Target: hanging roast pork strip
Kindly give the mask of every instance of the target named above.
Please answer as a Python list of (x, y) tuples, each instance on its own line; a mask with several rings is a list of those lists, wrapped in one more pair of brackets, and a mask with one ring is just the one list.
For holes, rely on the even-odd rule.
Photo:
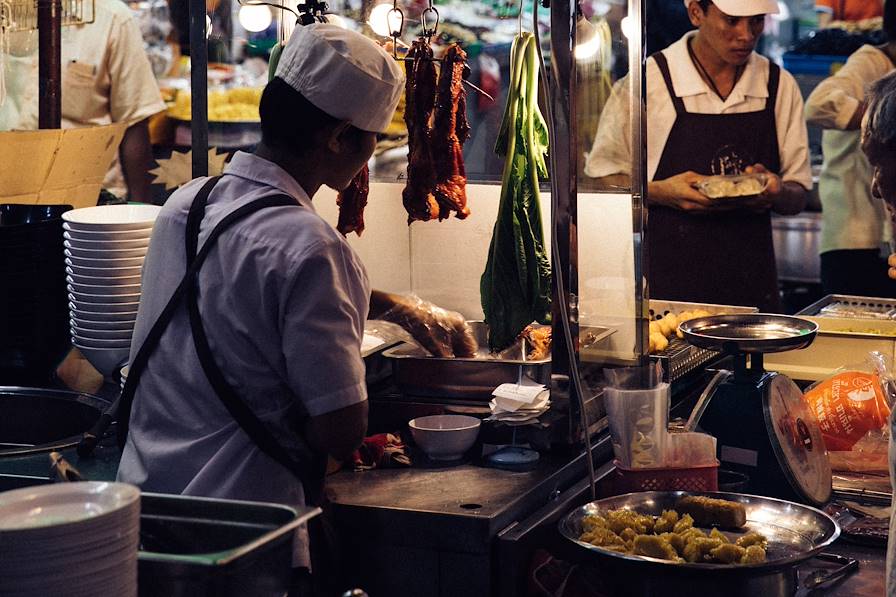
[(369, 170), (366, 164), (346, 188), (337, 195), (337, 203), (339, 207), (339, 214), (337, 226), (337, 230), (346, 236), (353, 231), (360, 237), (364, 229), (364, 210), (368, 200), (369, 186)]
[(407, 75), (405, 89), (406, 98), (405, 119), (409, 135), (408, 139), (409, 151), (407, 173), (407, 181), (403, 194), (403, 203), (408, 213), (408, 223), (418, 220), (427, 221), (439, 216), (439, 206), (433, 194), (435, 186), (435, 168), (433, 160), (431, 142), (431, 120), (435, 102), (436, 88), (436, 73), (432, 50), (428, 43), (422, 38), (414, 42), (407, 56), (412, 59), (405, 62)]
[(469, 135), (469, 128), (466, 118), (466, 93), (463, 86), (463, 78), (469, 71), (464, 50), (455, 44), (448, 49), (443, 58), (439, 76), (434, 118), (435, 122), (432, 137), (432, 152), (436, 170), (436, 182), (434, 194), (439, 206), (439, 220), (448, 218), (453, 210), (459, 219), (464, 219), (471, 213), (466, 204), (466, 179), (462, 147)]

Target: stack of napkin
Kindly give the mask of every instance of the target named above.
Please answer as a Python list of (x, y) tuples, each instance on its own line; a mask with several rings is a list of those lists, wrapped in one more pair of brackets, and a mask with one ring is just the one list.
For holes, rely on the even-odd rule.
[(487, 420), (498, 421), (511, 425), (523, 425), (533, 423), (550, 408), (549, 391), (545, 386), (529, 380), (524, 380), (519, 384), (501, 384), (493, 393), (494, 398), (489, 403), (492, 414)]

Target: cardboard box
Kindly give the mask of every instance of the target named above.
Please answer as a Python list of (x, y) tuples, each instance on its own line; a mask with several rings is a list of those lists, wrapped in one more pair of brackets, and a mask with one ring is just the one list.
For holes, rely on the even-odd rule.
[(82, 128), (0, 132), (0, 203), (27, 204), (69, 204), (76, 208), (96, 205), (104, 177), (117, 153), (125, 128), (125, 122), (110, 125)]

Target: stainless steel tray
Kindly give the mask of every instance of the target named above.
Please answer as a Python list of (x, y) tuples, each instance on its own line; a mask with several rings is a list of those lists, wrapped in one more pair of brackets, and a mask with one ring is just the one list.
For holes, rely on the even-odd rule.
[[(592, 502), (574, 510), (559, 521), (559, 533), (572, 543), (583, 558), (598, 564), (605, 577), (616, 579), (629, 595), (724, 595), (734, 597), (764, 595), (792, 595), (796, 585), (795, 566), (819, 553), (834, 542), (840, 534), (840, 528), (832, 518), (817, 509), (795, 503), (764, 497), (733, 493), (709, 492), (696, 494), (688, 492), (640, 492), (611, 497)], [(758, 531), (769, 539), (768, 560), (762, 564), (738, 565), (677, 563), (648, 557), (622, 554), (579, 541), (582, 531), (581, 521), (586, 515), (613, 509), (631, 509), (643, 514), (658, 515), (665, 509), (671, 509), (678, 498), (687, 495), (704, 495), (743, 503), (747, 513), (747, 525), (741, 532)], [(721, 531), (731, 538), (740, 533)]]
[(834, 294), (826, 296), (798, 312), (797, 315), (829, 318), (850, 319), (868, 319), (886, 321), (896, 320), (896, 300), (882, 298)]
[[(664, 372), (664, 381), (673, 382), (720, 356), (718, 352), (694, 346), (674, 335), (669, 340), (669, 346), (663, 351), (650, 355), (655, 359), (660, 361)], [(690, 310), (702, 309), (713, 314), (757, 313), (758, 309), (753, 307), (658, 300), (650, 300), (649, 310), (650, 320), (658, 319), (670, 312), (679, 313)]]
[(503, 383), (515, 383), (522, 377), (544, 384), (550, 383), (550, 358), (531, 361), (525, 359), (526, 348), (521, 346), (519, 359), (507, 358), (497, 358), (489, 354), (487, 346), (488, 327), (481, 321), (469, 321), (470, 326), (480, 346), (478, 356), (469, 358), (447, 358), (427, 356), (420, 347), (404, 343), (384, 351), (382, 355), (393, 362), (393, 380), (400, 392), (411, 395), (452, 398), (481, 399), (489, 400), (495, 387)]
[(800, 349), (809, 346), (817, 335), (818, 325), (811, 321), (790, 316), (759, 313), (749, 314), (717, 315), (690, 320), (681, 324), (680, 328), (689, 343), (705, 349), (733, 353), (769, 353)]
[(140, 546), (138, 554), (139, 595), (163, 595), (167, 597), (194, 597), (198, 595), (212, 595), (228, 597), (285, 595), (288, 590), (292, 571), (293, 541), (297, 527), (319, 513), (317, 508), (293, 509), (282, 505), (162, 494), (141, 493)]

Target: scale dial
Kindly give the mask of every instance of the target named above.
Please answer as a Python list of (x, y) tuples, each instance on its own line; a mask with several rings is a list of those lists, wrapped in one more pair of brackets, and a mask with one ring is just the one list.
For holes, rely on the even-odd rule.
[(795, 491), (809, 503), (819, 506), (829, 501), (832, 490), (832, 471), (820, 428), (814, 415), (796, 384), (787, 376), (774, 374), (765, 385), (763, 400), (763, 410), (770, 441), (783, 471)]

